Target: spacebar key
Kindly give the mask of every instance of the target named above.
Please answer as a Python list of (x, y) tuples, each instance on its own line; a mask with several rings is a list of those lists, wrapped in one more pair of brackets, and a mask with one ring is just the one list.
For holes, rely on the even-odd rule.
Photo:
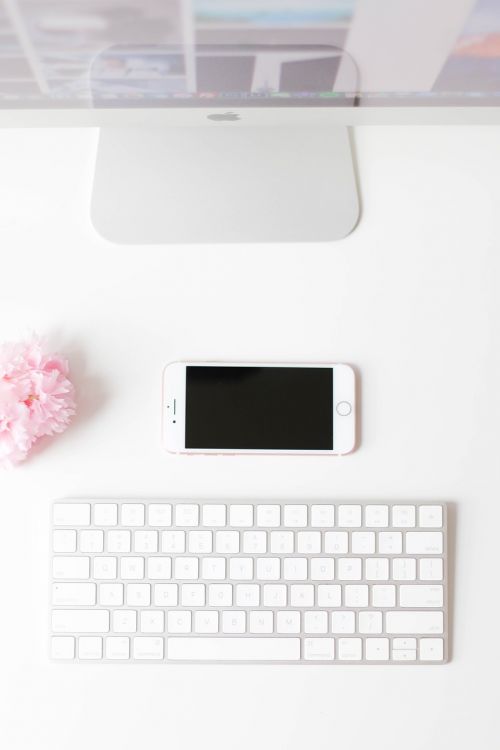
[(169, 637), (167, 641), (167, 655), (170, 660), (203, 661), (296, 661), (300, 659), (300, 638), (243, 638), (235, 637), (229, 638), (221, 637), (205, 638), (191, 637), (187, 638), (179, 637)]

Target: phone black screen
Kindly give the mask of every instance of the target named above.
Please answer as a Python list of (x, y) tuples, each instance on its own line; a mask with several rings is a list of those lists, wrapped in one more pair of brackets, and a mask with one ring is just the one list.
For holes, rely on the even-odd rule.
[(333, 369), (329, 367), (319, 368), (264, 367), (186, 366), (186, 449), (253, 450), (333, 450)]

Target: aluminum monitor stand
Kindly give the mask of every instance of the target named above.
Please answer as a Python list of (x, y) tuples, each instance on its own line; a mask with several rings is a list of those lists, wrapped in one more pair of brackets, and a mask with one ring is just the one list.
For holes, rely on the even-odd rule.
[(212, 122), (206, 127), (174, 127), (170, 126), (103, 128), (100, 133), (92, 201), (92, 221), (97, 231), (111, 242), (127, 244), (280, 242), (336, 241), (349, 234), (359, 219), (359, 203), (349, 133), (344, 126), (248, 126), (238, 122)]

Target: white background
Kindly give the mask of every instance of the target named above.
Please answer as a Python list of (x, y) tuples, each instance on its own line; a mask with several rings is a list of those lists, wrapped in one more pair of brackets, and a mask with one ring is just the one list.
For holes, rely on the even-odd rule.
[[(52, 345), (69, 356), (79, 396), (79, 416), (64, 436), (41, 446), (23, 467), (0, 475), (0, 693), (0, 744), (7, 750), (97, 750), (163, 747), (173, 750), (305, 750), (357, 750), (496, 749), (500, 730), (497, 677), (499, 668), (500, 476), (500, 128), (378, 128), (357, 130), (356, 141), (364, 214), (359, 228), (342, 243), (312, 246), (117, 247), (99, 239), (89, 223), (88, 210), (97, 134), (94, 130), (0, 131), (0, 340), (23, 334), (31, 328), (47, 334)], [(293, 497), (308, 500), (434, 500), (454, 502), (456, 536), (452, 662), (447, 666), (355, 667), (52, 665), (46, 660), (49, 504), (53, 498), (84, 495), (99, 497), (160, 497), (210, 499)], [(346, 361), (360, 368), (362, 391), (361, 449), (349, 457), (227, 457), (167, 456), (160, 446), (161, 373), (166, 361), (188, 358), (267, 361)]]

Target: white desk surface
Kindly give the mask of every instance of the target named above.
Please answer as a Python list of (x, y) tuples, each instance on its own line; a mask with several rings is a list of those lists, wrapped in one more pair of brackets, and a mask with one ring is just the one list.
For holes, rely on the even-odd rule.
[[(355, 133), (364, 211), (360, 226), (348, 239), (330, 246), (116, 247), (96, 237), (87, 215), (97, 133), (92, 130), (0, 131), (0, 339), (34, 328), (49, 335), (54, 345), (70, 356), (80, 402), (79, 416), (64, 436), (44, 446), (22, 468), (0, 475), (1, 644), (0, 685), (0, 745), (9, 750), (97, 750), (166, 747), (176, 750), (305, 750), (351, 750), (494, 749), (500, 734), (498, 703), (499, 648), (500, 492), (500, 128), (366, 128)], [(452, 661), (448, 666), (354, 667), (133, 666), (53, 665), (46, 660), (48, 508), (52, 498), (87, 495), (96, 497), (255, 498), (448, 500), (456, 505), (456, 541)], [(267, 361), (344, 361), (356, 364), (362, 376), (362, 441), (359, 451), (349, 457), (175, 457), (164, 454), (159, 442), (161, 371), (167, 361), (188, 358)]]

